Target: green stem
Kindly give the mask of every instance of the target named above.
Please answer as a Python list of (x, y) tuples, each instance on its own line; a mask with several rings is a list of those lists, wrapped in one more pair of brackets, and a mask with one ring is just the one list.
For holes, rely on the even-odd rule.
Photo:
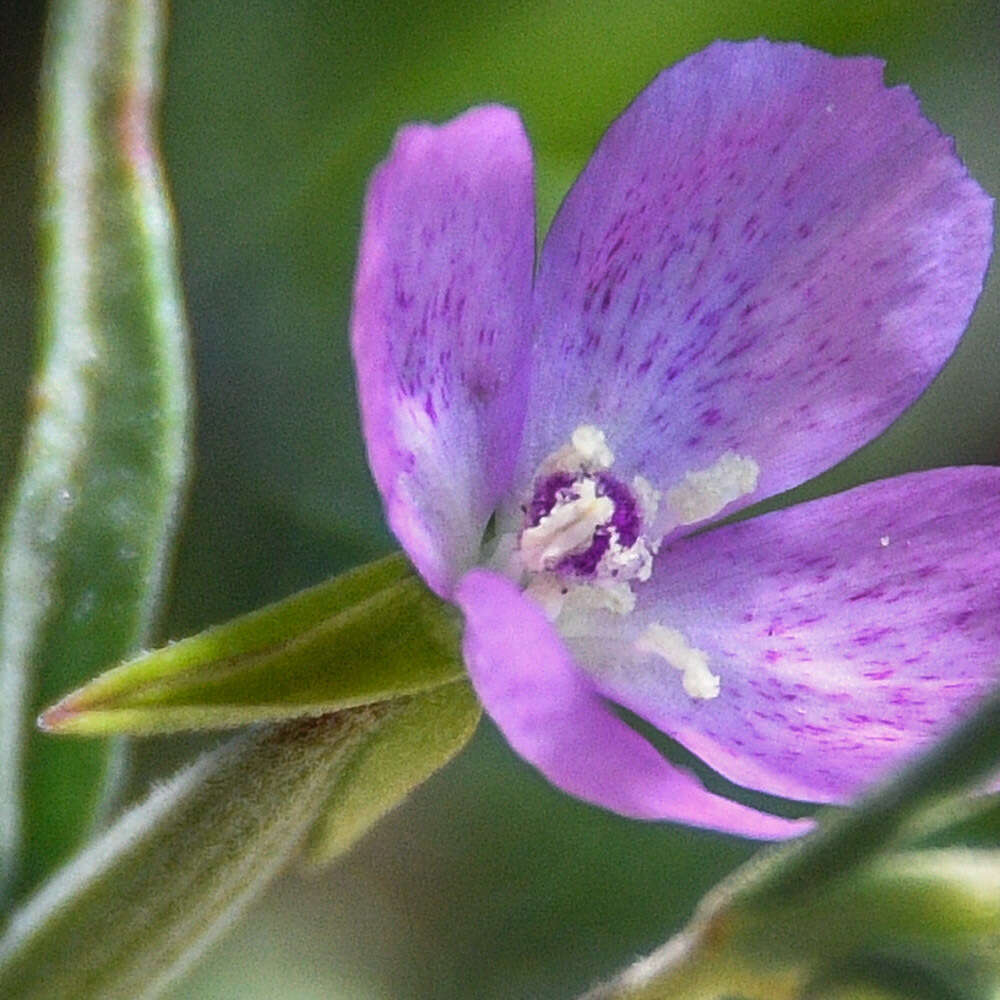
[(638, 962), (610, 981), (595, 988), (579, 1000), (719, 1000), (737, 995), (745, 1000), (797, 1000), (804, 985), (803, 971), (789, 965), (752, 967), (739, 961), (737, 954), (727, 946), (731, 932), (725, 914), (702, 913), (685, 929), (648, 957)]

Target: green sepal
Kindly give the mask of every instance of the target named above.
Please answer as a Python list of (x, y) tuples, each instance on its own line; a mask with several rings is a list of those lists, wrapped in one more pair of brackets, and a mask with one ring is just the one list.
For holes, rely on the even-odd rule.
[(151, 733), (202, 728), (220, 728), (320, 714), (433, 689), (463, 677), (457, 612), (427, 589), (401, 555), (394, 555), (347, 573), (280, 602), (132, 660), (105, 673), (50, 708), (38, 721), (47, 731), (78, 734)]
[(473, 735), (481, 715), (481, 707), (470, 685), (465, 681), (442, 686), (395, 703), (390, 717), (379, 727), (370, 731), (339, 775), (325, 810), (313, 828), (306, 850), (306, 862), (313, 867), (327, 864), (347, 850), (383, 816), (462, 749)]

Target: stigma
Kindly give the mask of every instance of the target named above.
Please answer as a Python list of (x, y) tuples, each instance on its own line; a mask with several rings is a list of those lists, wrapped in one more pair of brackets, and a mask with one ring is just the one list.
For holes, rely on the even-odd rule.
[[(592, 552), (599, 537), (608, 545), (607, 528), (615, 512), (615, 504), (609, 496), (598, 492), (600, 484), (593, 479), (585, 478), (578, 480), (565, 474), (548, 479), (540, 488), (539, 492), (552, 495), (552, 503), (548, 510), (522, 531), (520, 547), (525, 568), (532, 572), (540, 572), (554, 569), (564, 564), (573, 565), (580, 561), (570, 558)], [(532, 504), (539, 505), (539, 499), (534, 499)]]

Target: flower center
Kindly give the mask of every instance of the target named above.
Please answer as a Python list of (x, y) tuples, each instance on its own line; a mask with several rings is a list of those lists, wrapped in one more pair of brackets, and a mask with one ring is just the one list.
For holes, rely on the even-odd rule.
[(601, 430), (586, 424), (574, 430), (570, 443), (545, 460), (537, 473), (532, 494), (522, 507), (523, 521), (517, 541), (517, 564), (529, 577), (526, 588), (554, 618), (558, 616), (568, 595), (585, 596), (591, 604), (622, 613), (635, 606), (629, 582), (648, 580), (659, 541), (651, 539), (650, 528), (659, 500), (659, 493), (639, 476), (629, 486), (608, 471), (615, 459)]
[(554, 571), (561, 574), (586, 580), (595, 578), (601, 566), (608, 576), (630, 578), (636, 577), (647, 563), (638, 547), (642, 524), (638, 503), (629, 488), (606, 472), (592, 473), (581, 472), (576, 475), (566, 472), (557, 472), (540, 480), (525, 513), (525, 526), (521, 533), (520, 548), (525, 568), (532, 572)]
[[(668, 532), (714, 518), (732, 502), (755, 492), (760, 469), (752, 458), (725, 451), (708, 467), (689, 470), (663, 494), (638, 474), (628, 483), (609, 471), (616, 459), (600, 428), (584, 424), (574, 431), (569, 442), (544, 460), (536, 473), (531, 491), (521, 504), (521, 523), (498, 536), (490, 557), (494, 566), (515, 579), (580, 650), (597, 634), (600, 641), (619, 632), (614, 618), (600, 617), (601, 612), (627, 617), (637, 606), (633, 586), (648, 581), (662, 540)], [(720, 694), (720, 677), (711, 670), (707, 653), (691, 644), (685, 634), (662, 620), (650, 622), (646, 607), (646, 626), (637, 633), (622, 622), (622, 635), (631, 634), (619, 656), (663, 661), (680, 673), (684, 692), (694, 700), (711, 700)], [(669, 607), (654, 609), (669, 620)]]

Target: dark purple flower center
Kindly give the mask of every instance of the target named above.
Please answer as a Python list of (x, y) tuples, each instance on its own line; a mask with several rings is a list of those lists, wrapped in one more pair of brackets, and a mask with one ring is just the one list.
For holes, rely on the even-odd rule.
[(611, 517), (595, 529), (591, 543), (585, 550), (566, 556), (553, 568), (558, 572), (575, 576), (590, 577), (595, 575), (597, 567), (614, 540), (623, 548), (629, 548), (639, 539), (642, 527), (639, 506), (632, 492), (626, 485), (606, 472), (574, 474), (565, 472), (556, 472), (539, 481), (532, 497), (525, 509), (525, 528), (535, 527), (559, 505), (579, 498), (578, 485), (585, 480), (593, 481), (596, 495), (609, 498), (615, 506)]

